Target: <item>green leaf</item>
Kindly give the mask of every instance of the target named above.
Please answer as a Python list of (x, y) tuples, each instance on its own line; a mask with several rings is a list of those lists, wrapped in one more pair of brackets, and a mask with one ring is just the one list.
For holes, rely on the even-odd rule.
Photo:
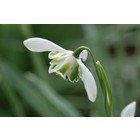
[(0, 72), (2, 75), (2, 77), (4, 80), (6, 82), (14, 88), (18, 93), (26, 102), (29, 106), (41, 116), (80, 116), (80, 113), (75, 109), (73, 105), (72, 105), (58, 94), (56, 91), (44, 82), (38, 79), (37, 77), (33, 76), (30, 75), (29, 78), (31, 80), (28, 80), (17, 70), (7, 63), (0, 60)]
[(28, 73), (26, 77), (28, 77), (28, 79), (34, 86), (35, 87), (40, 91), (40, 94), (42, 94), (46, 100), (52, 104), (55, 108), (61, 112), (66, 116), (81, 116), (79, 112), (67, 101), (63, 98), (50, 86), (33, 74), (29, 73)]
[(25, 111), (22, 104), (21, 103), (18, 97), (17, 96), (17, 95), (14, 89), (10, 86), (9, 85), (9, 84), (4, 81), (1, 83), (2, 87), (2, 88), (4, 92), (4, 94), (9, 103), (11, 109), (14, 115), (14, 116), (18, 116), (21, 117), (26, 116), (25, 113)]

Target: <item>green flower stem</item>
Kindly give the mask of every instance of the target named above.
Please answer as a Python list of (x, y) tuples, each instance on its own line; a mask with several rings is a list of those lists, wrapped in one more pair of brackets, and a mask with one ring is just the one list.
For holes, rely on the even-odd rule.
[(80, 53), (82, 52), (80, 51), (87, 50), (90, 55), (94, 66), (98, 77), (99, 81), (102, 91), (105, 101), (105, 106), (106, 116), (111, 117), (112, 117), (112, 95), (109, 84), (107, 78), (107, 77), (103, 68), (99, 62), (98, 60), (96, 64), (96, 62), (93, 55), (91, 51), (88, 47), (82, 46), (78, 48), (74, 51), (73, 55), (77, 58), (79, 58)]
[(110, 87), (108, 82), (107, 77), (103, 68), (99, 61), (97, 61), (96, 64), (97, 68), (98, 66), (98, 70), (100, 73), (100, 79), (101, 77), (100, 81), (102, 82), (102, 87), (101, 87), (103, 92), (104, 92), (105, 101), (105, 105), (106, 111), (107, 116), (110, 116), (111, 118), (112, 114), (112, 95)]

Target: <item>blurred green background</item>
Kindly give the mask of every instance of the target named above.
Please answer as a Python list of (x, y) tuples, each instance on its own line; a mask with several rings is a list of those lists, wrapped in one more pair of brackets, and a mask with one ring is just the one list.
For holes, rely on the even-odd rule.
[(49, 61), (48, 56), (48, 52), (38, 53), (34, 53), (29, 51), (24, 47), (23, 42), (26, 39), (32, 37), (40, 37), (48, 39), (65, 48), (65, 49), (74, 50), (78, 47), (83, 45), (89, 47), (92, 51), (96, 60), (100, 60), (107, 74), (113, 95), (113, 108), (114, 116), (119, 116), (121, 111), (126, 105), (134, 100), (137, 100), (137, 105), (136, 116), (140, 116), (139, 102), (140, 98), (140, 47), (140, 25), (67, 25), (63, 24), (59, 25), (18, 25), (14, 24), (12, 25), (0, 25), (0, 116), (105, 116), (104, 106), (104, 102), (97, 77), (90, 58), (85, 62), (87, 67), (91, 70), (96, 80), (98, 88), (98, 93), (96, 103), (91, 103), (88, 99), (82, 82), (80, 81), (74, 84), (68, 81), (65, 81), (60, 77), (53, 74), (52, 75), (48, 74)]

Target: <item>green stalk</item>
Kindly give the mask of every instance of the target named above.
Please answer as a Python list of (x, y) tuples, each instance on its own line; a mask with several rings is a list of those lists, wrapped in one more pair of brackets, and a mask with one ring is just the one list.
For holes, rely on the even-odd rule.
[(110, 87), (108, 82), (107, 77), (103, 68), (99, 61), (97, 61), (96, 64), (100, 73), (101, 77), (101, 81), (103, 82), (102, 90), (104, 93), (105, 100), (105, 104), (106, 112), (107, 116), (110, 116), (111, 118), (112, 114), (112, 95)]
[(73, 55), (77, 58), (79, 58), (79, 56), (81, 52), (81, 51), (86, 50), (88, 51), (90, 55), (94, 66), (98, 77), (99, 81), (102, 91), (102, 93), (104, 97), (105, 102), (105, 106), (106, 116), (111, 117), (112, 117), (112, 95), (109, 84), (107, 78), (107, 77), (103, 68), (99, 62), (99, 60), (97, 64), (96, 62), (93, 55), (91, 51), (88, 47), (82, 46), (78, 48), (74, 51)]

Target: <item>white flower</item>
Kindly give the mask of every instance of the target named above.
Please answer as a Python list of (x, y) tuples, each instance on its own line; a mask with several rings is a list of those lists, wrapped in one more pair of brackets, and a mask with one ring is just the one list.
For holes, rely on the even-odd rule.
[(122, 111), (120, 116), (123, 117), (134, 117), (136, 109), (136, 102), (134, 101), (132, 102), (125, 107)]
[(73, 51), (67, 50), (63, 48), (48, 40), (40, 38), (31, 38), (24, 41), (24, 44), (30, 51), (37, 52), (51, 51), (49, 54), (49, 59), (52, 59), (50, 63), (49, 72), (50, 73), (55, 73), (61, 76), (62, 78), (67, 79), (72, 82), (77, 82), (80, 77), (83, 82), (89, 99), (89, 100), (93, 102), (95, 101), (97, 93), (97, 89), (96, 84), (94, 78), (91, 73), (81, 60), (81, 58), (84, 62), (87, 58), (88, 54), (86, 50), (84, 50), (80, 53), (79, 58), (75, 58), (73, 55)]

